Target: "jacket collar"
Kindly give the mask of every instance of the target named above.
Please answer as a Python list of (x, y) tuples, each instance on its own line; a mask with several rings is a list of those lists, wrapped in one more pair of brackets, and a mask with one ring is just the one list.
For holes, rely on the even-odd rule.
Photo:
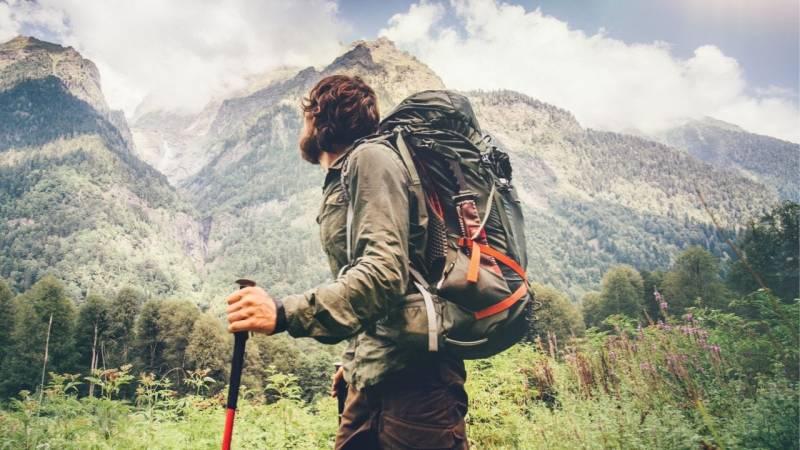
[(326, 174), (324, 183), (323, 188), (328, 185), (334, 177), (337, 181), (339, 179), (339, 175), (346, 159), (349, 154), (353, 149), (355, 145), (355, 143), (349, 146), (343, 150), (339, 156), (334, 160), (328, 168)]

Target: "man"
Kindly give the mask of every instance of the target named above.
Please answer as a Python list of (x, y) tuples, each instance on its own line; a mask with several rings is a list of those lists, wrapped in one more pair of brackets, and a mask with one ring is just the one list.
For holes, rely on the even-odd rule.
[[(229, 332), (254, 331), (270, 334), (286, 331), (294, 337), (313, 337), (323, 343), (334, 343), (349, 338), (342, 371), (334, 377), (343, 377), (350, 387), (336, 440), (336, 449), (468, 448), (464, 419), (467, 408), (467, 397), (463, 387), (466, 375), (462, 360), (446, 355), (403, 346), (389, 316), (402, 307), (405, 295), (413, 292), (409, 278), (409, 255), (424, 244), (410, 239), (411, 211), (417, 207), (415, 196), (410, 192), (406, 167), (393, 150), (381, 144), (356, 141), (377, 131), (379, 120), (377, 101), (374, 91), (358, 77), (336, 75), (322, 79), (310, 92), (303, 104), (305, 126), (299, 144), (302, 157), (311, 164), (319, 164), (327, 170), (323, 187), (323, 200), (318, 219), (321, 240), (335, 280), (300, 294), (274, 301), (262, 288), (244, 288), (228, 297)], [(348, 203), (352, 206), (351, 238), (352, 260), (348, 260), (346, 226)], [(344, 189), (340, 177), (345, 166), (347, 171)]]

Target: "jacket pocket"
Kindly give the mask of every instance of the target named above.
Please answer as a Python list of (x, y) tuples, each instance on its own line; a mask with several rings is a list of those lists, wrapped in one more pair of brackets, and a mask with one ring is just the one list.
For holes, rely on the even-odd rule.
[[(393, 309), (384, 320), (379, 321), (376, 327), (376, 335), (386, 338), (405, 347), (421, 350), (428, 348), (429, 340), (429, 323), (427, 309), (422, 295), (418, 293), (412, 293), (404, 296), (401, 300), (401, 304)], [(433, 294), (432, 298), (435, 310), (434, 325), (437, 331), (437, 335), (441, 334), (442, 327), (441, 316), (441, 305), (437, 297)]]

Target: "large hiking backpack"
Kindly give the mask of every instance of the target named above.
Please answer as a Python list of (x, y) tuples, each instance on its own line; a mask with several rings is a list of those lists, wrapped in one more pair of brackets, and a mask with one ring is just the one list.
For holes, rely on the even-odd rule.
[[(427, 243), (411, 255), (411, 273), (419, 307), (413, 307), (415, 295), (409, 295), (412, 305), (407, 307), (400, 320), (403, 330), (396, 338), (422, 344), (430, 351), (447, 351), (466, 359), (484, 358), (499, 353), (520, 340), (527, 332), (532, 295), (525, 273), (527, 258), (521, 205), (511, 182), (512, 171), (508, 155), (492, 144), (489, 135), (483, 135), (467, 98), (457, 93), (441, 90), (418, 92), (403, 101), (380, 123), (379, 134), (366, 140), (383, 142), (397, 152), (408, 170), (412, 190), (417, 199), (416, 205), (425, 205), (412, 212), (411, 238), (420, 237)], [(348, 207), (347, 220), (348, 259), (350, 254), (352, 207)], [(346, 188), (347, 164), (341, 177)]]

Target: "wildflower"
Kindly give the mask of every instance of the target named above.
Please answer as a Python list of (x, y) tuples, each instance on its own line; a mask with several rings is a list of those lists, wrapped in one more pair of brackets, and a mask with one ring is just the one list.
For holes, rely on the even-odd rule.
[(668, 307), (668, 305), (666, 301), (658, 290), (654, 288), (654, 296), (656, 303), (658, 303), (659, 307), (661, 311), (666, 311)]
[(662, 330), (665, 331), (671, 331), (672, 327), (667, 323), (662, 322), (664, 321), (659, 320), (659, 321), (657, 324), (657, 328)]
[(693, 320), (693, 315), (692, 313), (688, 313), (683, 316), (683, 319), (688, 322), (692, 322)]

